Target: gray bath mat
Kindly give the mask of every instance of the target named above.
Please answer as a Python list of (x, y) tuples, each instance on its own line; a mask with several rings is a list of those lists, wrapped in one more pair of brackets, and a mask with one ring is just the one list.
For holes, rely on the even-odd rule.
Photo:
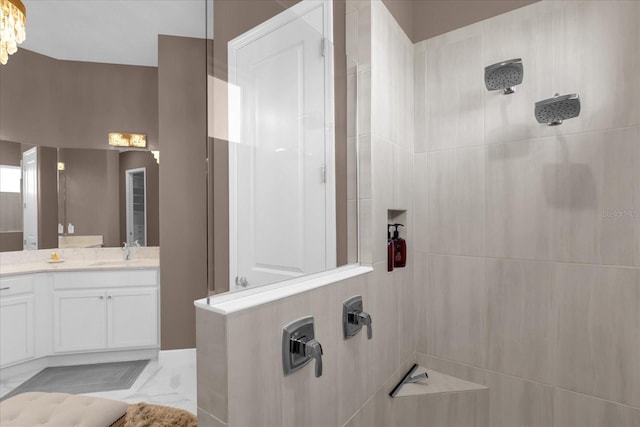
[(131, 387), (150, 360), (140, 360), (142, 361), (121, 362), (46, 368), (4, 396), (1, 400), (26, 392), (54, 392), (76, 394), (127, 389)]

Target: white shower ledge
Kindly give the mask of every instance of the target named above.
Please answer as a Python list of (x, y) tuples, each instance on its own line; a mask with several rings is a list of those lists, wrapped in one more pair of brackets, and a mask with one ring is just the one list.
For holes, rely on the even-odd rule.
[(329, 271), (311, 275), (245, 290), (217, 295), (194, 301), (196, 307), (222, 314), (227, 315), (284, 298), (335, 283), (372, 272), (373, 268), (367, 266), (349, 265)]
[(435, 371), (431, 369), (419, 366), (413, 374), (415, 376), (424, 372), (428, 373), (429, 378), (423, 381), (415, 383), (408, 383), (402, 386), (395, 397), (412, 396), (429, 394), (460, 392), (487, 389), (486, 386), (470, 382)]

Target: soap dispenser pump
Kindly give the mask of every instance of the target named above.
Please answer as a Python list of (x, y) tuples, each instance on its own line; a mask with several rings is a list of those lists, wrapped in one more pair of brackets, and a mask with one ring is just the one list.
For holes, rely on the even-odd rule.
[(395, 230), (393, 235), (394, 257), (394, 267), (406, 267), (406, 240), (400, 237), (398, 227), (405, 226), (402, 224), (393, 224)]
[(388, 229), (387, 252), (387, 267), (388, 267), (387, 271), (389, 272), (393, 271), (394, 267), (395, 252), (393, 239), (391, 236), (391, 227), (395, 226), (393, 224), (388, 224)]

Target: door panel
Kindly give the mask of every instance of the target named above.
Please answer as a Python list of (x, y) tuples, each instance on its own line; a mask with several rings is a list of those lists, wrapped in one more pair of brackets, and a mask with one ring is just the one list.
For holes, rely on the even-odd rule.
[(17, 297), (3, 298), (0, 301), (0, 366), (4, 366), (34, 357), (34, 299), (33, 295)]
[(158, 345), (158, 334), (157, 289), (129, 289), (125, 290), (109, 290), (107, 296), (108, 318), (108, 348), (142, 347)]
[(23, 153), (23, 228), (24, 250), (33, 250), (38, 249), (38, 189), (37, 146)]
[(106, 310), (105, 291), (81, 291), (77, 292), (59, 292), (54, 294), (54, 352), (63, 352), (105, 349), (107, 344), (106, 339)]
[[(243, 277), (253, 286), (325, 270), (335, 265), (335, 260), (328, 260), (326, 248), (327, 220), (326, 150), (327, 138), (325, 114), (325, 57), (323, 51), (323, 3), (315, 2), (316, 6), (297, 18), (282, 24), (286, 17), (277, 16), (265, 24), (260, 34), (239, 42), (237, 46), (230, 42), (230, 81), (240, 88), (240, 142), (230, 147), (230, 241), (232, 278)], [(231, 289), (238, 289), (232, 280)]]

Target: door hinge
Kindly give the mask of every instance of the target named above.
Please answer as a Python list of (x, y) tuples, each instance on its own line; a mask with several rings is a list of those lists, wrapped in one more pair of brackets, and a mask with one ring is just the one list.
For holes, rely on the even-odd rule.
[(326, 37), (323, 37), (321, 40), (321, 55), (324, 57), (326, 57), (327, 45), (327, 41)]
[(326, 165), (323, 164), (321, 167), (321, 181), (324, 183), (326, 183)]

